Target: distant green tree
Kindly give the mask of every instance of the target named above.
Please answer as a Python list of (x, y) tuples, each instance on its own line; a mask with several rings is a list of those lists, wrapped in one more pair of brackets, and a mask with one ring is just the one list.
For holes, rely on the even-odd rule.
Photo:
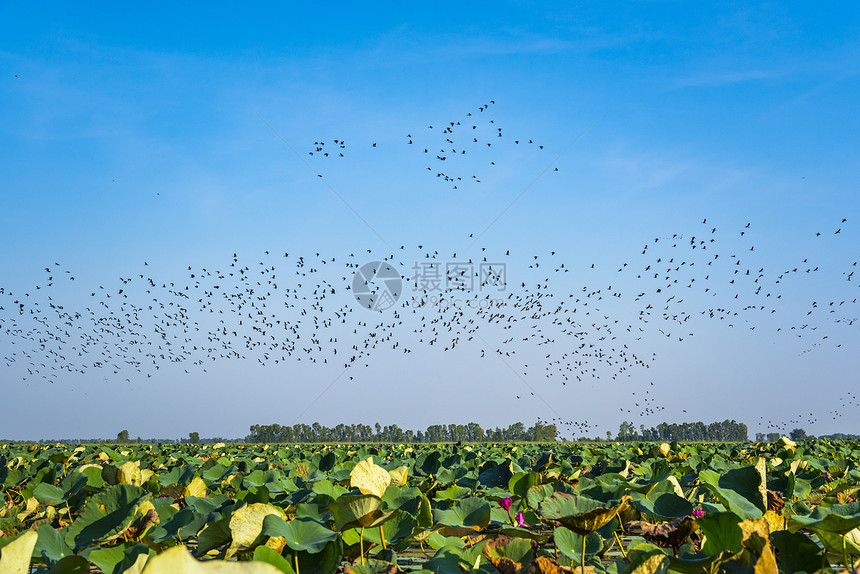
[(122, 431), (118, 433), (117, 437), (116, 442), (121, 444), (130, 442), (129, 434), (129, 430), (122, 430)]
[(780, 433), (775, 433), (771, 432), (773, 433), (767, 433), (767, 441), (771, 442), (775, 442), (779, 440), (781, 437)]
[(189, 435), (189, 441), (194, 444), (199, 443), (200, 439), (199, 434), (198, 432), (190, 432)]
[[(620, 424), (619, 429), (617, 436), (617, 440), (622, 441), (627, 441), (634, 440), (639, 438), (637, 434), (634, 426), (632, 422), (625, 421)], [(665, 434), (665, 432), (660, 432), (661, 435)]]
[(808, 438), (806, 433), (804, 429), (800, 428), (796, 428), (791, 431), (789, 437), (794, 441), (800, 441), (805, 440)]

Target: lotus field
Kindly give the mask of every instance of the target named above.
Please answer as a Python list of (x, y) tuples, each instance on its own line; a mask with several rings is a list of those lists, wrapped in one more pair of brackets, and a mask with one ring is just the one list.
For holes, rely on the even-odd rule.
[(854, 571), (860, 561), (860, 443), (822, 439), (794, 444), (785, 438), (775, 443), (713, 444), (606, 443), (602, 444), (278, 445), (0, 445), (0, 488), (4, 501), (0, 515), (0, 573), (39, 572), (64, 573), (91, 572), (143, 574), (198, 572), (275, 573), (396, 572), (403, 571), (513, 573), (522, 572), (697, 573)]

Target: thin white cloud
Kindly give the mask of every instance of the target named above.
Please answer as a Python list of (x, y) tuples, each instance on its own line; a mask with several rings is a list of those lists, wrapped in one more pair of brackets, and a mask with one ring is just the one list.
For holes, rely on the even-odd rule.
[(766, 70), (757, 70), (736, 71), (716, 72), (705, 71), (696, 73), (675, 80), (669, 83), (671, 89), (679, 89), (695, 87), (715, 87), (743, 83), (781, 79), (789, 77), (788, 73), (784, 71)]

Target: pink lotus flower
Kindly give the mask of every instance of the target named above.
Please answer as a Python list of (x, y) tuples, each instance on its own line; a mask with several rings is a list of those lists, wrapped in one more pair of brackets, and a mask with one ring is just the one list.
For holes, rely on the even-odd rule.
[(498, 503), (501, 507), (507, 511), (511, 508), (512, 502), (512, 498), (508, 497), (498, 502)]
[(523, 527), (528, 528), (528, 525), (525, 524), (524, 514), (522, 512), (518, 512), (516, 515), (515, 520), (515, 525), (518, 527)]
[(693, 510), (692, 515), (693, 517), (697, 519), (702, 517), (706, 514), (705, 513), (702, 509), (698, 508), (697, 508)]

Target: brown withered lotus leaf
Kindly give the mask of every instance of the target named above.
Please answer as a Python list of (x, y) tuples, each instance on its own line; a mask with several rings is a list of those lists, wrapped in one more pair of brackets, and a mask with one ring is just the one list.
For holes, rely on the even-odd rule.
[(785, 504), (781, 496), (777, 491), (767, 490), (767, 510), (771, 510), (776, 512), (780, 512), (784, 508)]
[[(544, 556), (538, 556), (525, 564), (516, 561), (509, 557), (500, 555), (508, 545), (517, 539), (504, 535), (500, 535), (489, 541), (484, 547), (483, 554), (501, 574), (574, 574), (581, 570), (560, 565), (555, 559)], [(531, 553), (527, 556), (530, 558), (536, 555), (539, 545), (534, 541), (530, 539)], [(586, 566), (586, 574), (596, 574), (593, 566)]]
[(660, 524), (653, 524), (639, 521), (635, 521), (628, 523), (627, 528), (629, 533), (642, 535), (645, 539), (662, 547), (669, 547), (677, 551), (680, 547), (695, 530), (697, 526), (693, 517), (688, 515), (666, 523)]
[(583, 536), (596, 531), (607, 524), (629, 505), (630, 496), (623, 497), (619, 505), (611, 507), (606, 507), (600, 502), (595, 500), (559, 492), (556, 492), (553, 496), (543, 500), (540, 505), (540, 511), (545, 519), (551, 522), (555, 521), (559, 522), (571, 530)]
[[(517, 574), (523, 571), (524, 567), (528, 565), (517, 561), (506, 555), (506, 549), (511, 543), (522, 544), (526, 541), (516, 539), (510, 536), (500, 534), (487, 542), (482, 550), (482, 554), (486, 557), (501, 574)], [(536, 554), (538, 547), (537, 543), (532, 540), (528, 540), (530, 551), (526, 550), (526, 559), (530, 560)]]
[(839, 504), (849, 504), (858, 500), (853, 496), (844, 492), (837, 492), (836, 494), (837, 500)]
[[(560, 566), (557, 561), (551, 558), (543, 556), (537, 558), (523, 570), (523, 574), (569, 574), (575, 571), (572, 568)], [(586, 567), (586, 573), (594, 572), (593, 567)], [(578, 573), (579, 569), (576, 570)]]

